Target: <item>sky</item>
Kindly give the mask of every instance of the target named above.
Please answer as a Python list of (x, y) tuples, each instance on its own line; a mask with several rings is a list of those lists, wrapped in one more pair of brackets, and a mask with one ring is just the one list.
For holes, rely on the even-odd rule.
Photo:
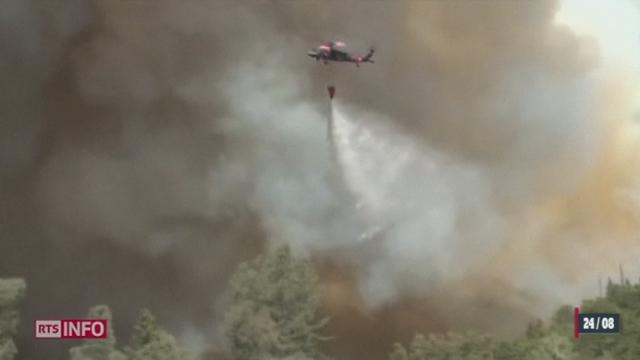
[[(556, 15), (556, 23), (570, 26), (574, 32), (594, 37), (601, 51), (602, 57), (606, 67), (615, 69), (620, 72), (620, 76), (628, 76), (636, 80), (640, 73), (640, 2), (636, 0), (602, 1), (596, 0), (563, 0), (559, 10)], [(637, 101), (638, 108), (640, 108), (640, 100)], [(633, 132), (634, 128), (628, 130)]]

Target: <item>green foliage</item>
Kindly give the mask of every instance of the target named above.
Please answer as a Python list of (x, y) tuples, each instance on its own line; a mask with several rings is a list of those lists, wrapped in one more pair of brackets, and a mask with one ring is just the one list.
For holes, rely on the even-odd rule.
[(17, 349), (12, 339), (15, 336), (19, 322), (19, 306), (23, 299), (26, 291), (26, 284), (24, 280), (20, 279), (0, 279), (0, 360), (10, 360), (14, 358), (17, 353)]
[(160, 328), (151, 312), (147, 310), (143, 310), (134, 328), (134, 332), (132, 336), (130, 347), (127, 348), (126, 352), (128, 360), (184, 360), (191, 359), (189, 355), (179, 347), (176, 340), (171, 334)]
[(554, 333), (549, 333), (530, 341), (523, 347), (526, 349), (526, 353), (522, 359), (527, 360), (575, 360), (579, 359), (578, 355), (575, 351), (574, 345), (570, 339), (566, 336)]
[(581, 312), (618, 312), (621, 316), (621, 334), (613, 336), (583, 336), (577, 343), (577, 348), (582, 358), (603, 360), (608, 359), (619, 359), (623, 360), (640, 359), (640, 284), (631, 285), (628, 281), (621, 284), (615, 284), (609, 281), (607, 289), (606, 297), (583, 301)]
[(573, 334), (574, 320), (574, 308), (568, 305), (563, 305), (556, 311), (552, 317), (551, 322), (551, 331), (560, 334)]
[(443, 335), (439, 334), (431, 334), (427, 336), (417, 334), (407, 350), (400, 344), (394, 344), (394, 350), (390, 355), (390, 360), (448, 360), (452, 359), (469, 360), (494, 360), (495, 344), (490, 338), (469, 333), (465, 334), (448, 333)]
[[(88, 318), (108, 319), (107, 339), (98, 339), (86, 340), (80, 345), (70, 349), (70, 360), (187, 360), (191, 358), (186, 352), (179, 348), (174, 337), (159, 327), (150, 311), (143, 311), (135, 327), (130, 347), (123, 353), (116, 348), (116, 339), (112, 325), (112, 315), (108, 306), (104, 305), (91, 307), (88, 313)], [(16, 335), (19, 320), (19, 306), (23, 299), (26, 291), (26, 282), (21, 279), (0, 279), (0, 360), (12, 360), (18, 352), (12, 338)]]
[(112, 315), (108, 306), (104, 305), (93, 306), (89, 311), (88, 318), (108, 319), (107, 339), (98, 339), (86, 340), (80, 345), (70, 349), (70, 360), (185, 360), (190, 359), (189, 355), (179, 348), (174, 337), (159, 327), (153, 315), (147, 310), (143, 310), (133, 332), (130, 346), (123, 353), (116, 348), (116, 339), (112, 325)]
[(119, 351), (115, 348), (116, 342), (114, 331), (112, 327), (112, 316), (110, 308), (105, 305), (99, 305), (91, 308), (88, 313), (88, 318), (103, 319), (108, 320), (107, 339), (101, 339), (85, 340), (82, 345), (77, 346), (70, 349), (70, 360), (125, 360), (126, 358), (123, 353)]
[(233, 359), (240, 360), (292, 359), (313, 359), (326, 358), (318, 350), (319, 342), (324, 339), (318, 332), (329, 320), (318, 318), (319, 298), (317, 287), (318, 279), (309, 261), (295, 258), (285, 246), (269, 256), (260, 256), (251, 262), (241, 264), (237, 272), (231, 280), (232, 303), (225, 320), (225, 331), (230, 347)]
[(394, 360), (419, 360), (460, 359), (531, 360), (640, 360), (640, 284), (630, 284), (627, 280), (621, 284), (615, 284), (610, 281), (607, 287), (606, 297), (586, 300), (581, 303), (581, 312), (621, 313), (622, 330), (620, 335), (584, 335), (577, 342), (573, 337), (573, 329), (574, 323), (573, 308), (569, 306), (561, 306), (553, 316), (548, 327), (540, 319), (528, 325), (525, 337), (514, 341), (505, 341), (493, 344), (486, 338), (453, 334), (443, 335), (417, 336), (408, 349), (397, 343), (389, 359)]
[[(449, 360), (453, 359), (466, 360), (575, 360), (579, 359), (572, 343), (568, 338), (554, 333), (536, 333), (535, 336), (515, 341), (507, 341), (496, 343), (489, 338), (468, 333), (464, 334), (449, 333), (445, 335), (417, 335), (407, 350), (400, 344), (394, 344), (394, 350), (390, 355), (390, 360)], [(537, 322), (534, 329), (542, 331)]]
[(512, 341), (507, 341), (501, 342), (497, 344), (494, 350), (494, 358), (497, 360), (520, 360), (525, 359), (529, 351), (530, 341), (525, 339), (526, 340)]

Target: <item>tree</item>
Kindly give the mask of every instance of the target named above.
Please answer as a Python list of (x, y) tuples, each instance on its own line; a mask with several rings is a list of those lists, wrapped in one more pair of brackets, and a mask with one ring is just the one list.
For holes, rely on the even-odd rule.
[(494, 352), (494, 356), (496, 360), (520, 360), (524, 359), (527, 355), (529, 346), (530, 346), (529, 341), (525, 340), (517, 340), (515, 341), (503, 341), (497, 344)]
[(579, 359), (578, 354), (574, 349), (574, 346), (571, 340), (566, 336), (554, 333), (551, 333), (529, 340), (529, 344), (526, 347), (526, 355), (521, 359), (526, 360), (575, 360)]
[(127, 348), (126, 353), (128, 360), (185, 360), (190, 359), (190, 355), (179, 347), (175, 338), (170, 334), (158, 326), (155, 318), (151, 312), (145, 309), (141, 313), (133, 332), (130, 346)]
[(396, 343), (390, 356), (391, 360), (485, 359), (506, 360), (631, 360), (640, 359), (640, 284), (632, 284), (627, 280), (623, 280), (620, 284), (608, 283), (606, 296), (582, 301), (580, 308), (582, 313), (620, 313), (622, 332), (615, 336), (583, 336), (578, 342), (573, 339), (574, 316), (572, 307), (565, 305), (560, 307), (553, 316), (548, 327), (542, 320), (537, 320), (529, 324), (526, 330), (526, 337), (512, 341), (502, 341), (493, 346), (486, 338), (457, 334), (417, 336), (408, 349)]
[(232, 299), (232, 304), (225, 319), (225, 334), (229, 342), (232, 356), (235, 360), (294, 359), (314, 359), (327, 358), (318, 350), (319, 342), (326, 339), (318, 333), (328, 322), (327, 318), (319, 319), (318, 312), (320, 301), (317, 287), (318, 279), (310, 263), (306, 260), (295, 258), (287, 247), (282, 247), (269, 256), (260, 256), (250, 262), (241, 264), (230, 282)]
[(616, 284), (608, 281), (606, 297), (582, 301), (581, 311), (586, 313), (591, 312), (619, 313), (622, 325), (621, 334), (614, 336), (583, 336), (576, 346), (582, 358), (603, 360), (608, 359), (640, 359), (640, 284), (632, 285), (626, 281), (621, 284)]
[(19, 322), (19, 306), (23, 299), (26, 291), (26, 284), (24, 280), (20, 279), (0, 279), (0, 360), (10, 360), (14, 358), (17, 353), (17, 349), (12, 339), (15, 336)]
[(432, 334), (425, 336), (420, 334), (416, 335), (408, 349), (397, 343), (394, 346), (394, 350), (390, 355), (390, 360), (448, 360), (452, 359), (465, 360), (491, 360), (495, 359), (494, 355), (495, 349), (495, 344), (490, 338), (469, 333), (465, 334), (449, 333), (445, 334)]
[(99, 305), (91, 308), (88, 313), (88, 318), (101, 319), (106, 319), (108, 322), (107, 335), (107, 339), (103, 339), (85, 340), (82, 345), (74, 347), (70, 349), (70, 356), (71, 360), (125, 360), (126, 358), (123, 353), (117, 350), (115, 346), (116, 342), (114, 331), (112, 327), (112, 316), (110, 308), (105, 305)]

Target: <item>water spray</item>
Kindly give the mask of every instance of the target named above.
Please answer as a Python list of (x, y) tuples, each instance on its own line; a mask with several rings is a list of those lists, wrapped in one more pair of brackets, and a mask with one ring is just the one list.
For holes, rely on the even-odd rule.
[(332, 138), (333, 116), (333, 98), (335, 94), (335, 86), (331, 85), (330, 84), (327, 88), (329, 95), (329, 117), (327, 125), (327, 139), (330, 143)]

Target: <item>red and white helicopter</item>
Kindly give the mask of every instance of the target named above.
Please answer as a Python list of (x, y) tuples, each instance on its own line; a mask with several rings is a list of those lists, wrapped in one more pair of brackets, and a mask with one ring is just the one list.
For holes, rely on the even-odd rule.
[(346, 44), (340, 41), (332, 41), (330, 42), (326, 42), (322, 44), (315, 49), (308, 52), (308, 56), (317, 59), (315, 61), (322, 60), (324, 64), (328, 64), (329, 61), (340, 62), (350, 62), (355, 63), (358, 68), (360, 64), (366, 62), (373, 63), (372, 57), (375, 51), (375, 48), (370, 48), (367, 54), (360, 56), (353, 55), (344, 50)]

